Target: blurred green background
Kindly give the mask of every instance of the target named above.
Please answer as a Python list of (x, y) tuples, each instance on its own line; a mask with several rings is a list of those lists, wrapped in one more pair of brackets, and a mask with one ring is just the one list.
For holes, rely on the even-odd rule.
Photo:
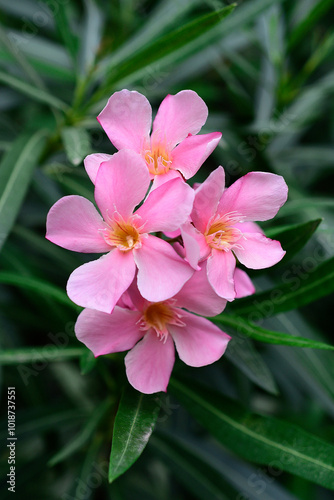
[[(160, 409), (156, 429), (142, 456), (127, 473), (108, 485), (107, 474), (114, 420), (123, 388), (126, 384), (122, 353), (96, 360), (74, 337), (73, 328), (79, 309), (68, 300), (64, 290), (69, 273), (92, 256), (68, 252), (44, 240), (47, 210), (63, 195), (79, 194), (93, 200), (93, 188), (83, 168), (83, 158), (91, 152), (115, 152), (95, 118), (113, 92), (127, 87), (145, 94), (155, 110), (166, 95), (193, 88), (207, 103), (210, 115), (202, 133), (222, 131), (222, 141), (194, 179), (201, 182), (217, 165), (224, 165), (228, 184), (251, 170), (267, 171), (283, 175), (289, 187), (289, 200), (274, 220), (262, 225), (269, 236), (276, 236), (289, 251), (283, 262), (271, 270), (251, 273), (258, 292), (282, 286), (289, 297), (283, 305), (266, 295), (230, 307), (225, 313), (243, 314), (264, 329), (334, 345), (332, 320), (334, 277), (334, 154), (334, 64), (333, 0), (243, 0), (234, 5), (220, 0), (176, 0), (152, 1), (130, 0), (0, 0), (0, 321), (1, 445), (7, 441), (7, 386), (16, 386), (16, 495), (35, 499), (185, 500), (189, 499), (326, 500), (334, 497), (320, 477), (311, 481), (282, 470), (277, 460), (266, 466), (246, 461), (211, 430), (188, 414), (186, 401), (169, 393), (155, 400)], [(248, 411), (275, 417), (333, 443), (334, 365), (331, 351), (259, 342), (234, 324), (223, 325), (233, 338), (226, 355), (212, 366), (194, 370), (177, 361), (174, 375), (202, 382), (219, 396), (237, 399)], [(1, 446), (1, 499), (10, 498), (7, 482), (8, 448)], [(315, 461), (327, 455), (318, 448), (306, 448)], [(237, 442), (238, 433), (230, 437)]]

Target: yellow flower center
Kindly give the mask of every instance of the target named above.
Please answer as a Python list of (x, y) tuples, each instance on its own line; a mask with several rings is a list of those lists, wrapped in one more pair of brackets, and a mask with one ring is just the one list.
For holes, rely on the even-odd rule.
[(172, 162), (171, 160), (171, 156), (165, 145), (161, 143), (157, 143), (149, 150), (145, 150), (145, 160), (147, 164), (150, 173), (154, 175), (159, 175), (167, 173), (169, 170)]
[(231, 213), (221, 215), (217, 215), (210, 220), (207, 229), (205, 233), (205, 237), (207, 242), (210, 247), (220, 250), (229, 251), (233, 247), (238, 246), (237, 242), (242, 236), (241, 231), (237, 228), (232, 226), (237, 222), (241, 222), (242, 217), (237, 214)]
[(139, 217), (135, 216), (131, 216), (126, 222), (118, 213), (114, 213), (114, 218), (108, 221), (108, 227), (102, 231), (104, 239), (109, 245), (118, 247), (118, 249), (125, 252), (134, 249), (141, 248), (141, 237), (140, 230), (144, 226), (138, 227), (138, 221)]
[(180, 326), (186, 326), (181, 320), (182, 316), (182, 311), (178, 308), (174, 306), (176, 302), (173, 298), (167, 301), (154, 303), (150, 303), (143, 312), (143, 315), (140, 320), (140, 329), (145, 331), (153, 329), (163, 342), (166, 342), (169, 333), (167, 328), (169, 324)]

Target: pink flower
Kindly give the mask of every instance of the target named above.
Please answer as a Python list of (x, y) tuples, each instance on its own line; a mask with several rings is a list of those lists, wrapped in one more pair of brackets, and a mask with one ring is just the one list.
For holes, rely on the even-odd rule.
[(149, 194), (143, 204), (134, 211), (135, 207), (142, 201), (149, 187), (150, 179), (144, 160), (133, 151), (123, 150), (114, 155), (100, 166), (95, 185), (95, 200), (101, 212), (103, 219), (91, 202), (80, 196), (67, 196), (59, 200), (50, 210), (47, 220), (47, 239), (64, 248), (75, 251), (90, 253), (109, 252), (97, 260), (82, 265), (71, 274), (67, 286), (68, 296), (78, 305), (110, 313), (121, 296), (130, 285), (138, 267), (138, 286), (141, 294), (149, 301), (160, 301), (168, 299), (177, 293), (192, 275), (194, 271), (174, 250), (167, 242), (148, 233), (160, 231), (173, 231), (188, 219), (193, 204), (194, 192), (182, 179), (173, 179)]
[[(204, 102), (194, 91), (184, 90), (175, 95), (169, 95), (162, 101), (154, 121), (151, 137), (152, 110), (149, 102), (145, 96), (135, 91), (122, 90), (113, 94), (105, 107), (99, 115), (98, 120), (104, 129), (113, 145), (118, 149), (130, 149), (140, 154), (145, 160), (151, 179), (154, 179), (153, 188), (173, 178), (183, 176), (186, 180), (193, 176), (216, 147), (221, 137), (221, 133), (216, 132), (202, 135), (196, 135), (205, 123), (208, 115), (208, 109)], [(99, 165), (105, 160), (106, 155), (92, 154), (85, 159), (85, 167), (90, 178), (94, 182)]]
[(274, 174), (262, 172), (250, 172), (226, 189), (224, 171), (222, 167), (218, 167), (195, 192), (195, 198), (191, 217), (192, 223), (188, 222), (182, 226), (181, 231), (185, 247), (187, 260), (196, 269), (197, 263), (202, 260), (207, 259), (207, 270), (209, 282), (218, 295), (230, 301), (236, 298), (234, 275), (237, 257), (240, 263), (251, 269), (260, 269), (269, 267), (280, 261), (285, 254), (279, 242), (265, 237), (260, 229), (252, 221), (264, 221), (274, 217), (287, 198), (287, 187), (283, 178)]
[[(79, 316), (75, 326), (76, 337), (82, 342), (97, 356), (131, 349), (125, 358), (126, 371), (129, 382), (136, 389), (147, 394), (166, 390), (175, 360), (174, 342), (181, 360), (190, 366), (199, 367), (213, 363), (224, 354), (230, 337), (207, 319), (195, 315), (202, 314), (213, 316), (221, 312), (226, 305), (226, 301), (215, 294), (208, 282), (204, 271), (197, 271), (174, 297), (166, 301), (150, 302), (142, 298), (135, 285), (131, 286), (120, 302), (123, 307), (117, 305), (111, 315), (85, 308)], [(186, 312), (183, 308), (196, 313)]]

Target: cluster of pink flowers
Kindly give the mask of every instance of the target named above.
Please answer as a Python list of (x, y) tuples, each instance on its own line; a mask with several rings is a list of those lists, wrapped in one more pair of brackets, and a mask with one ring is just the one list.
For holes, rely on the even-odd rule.
[(250, 172), (225, 189), (224, 169), (220, 166), (200, 185), (191, 187), (186, 183), (198, 170), (217, 145), (221, 137), (219, 132), (197, 135), (207, 119), (208, 111), (204, 102), (194, 91), (186, 90), (166, 97), (160, 105), (151, 130), (152, 112), (149, 102), (143, 95), (135, 91), (122, 90), (113, 94), (97, 119), (118, 151), (115, 155), (91, 154), (84, 161), (87, 173), (95, 186), (95, 200), (100, 213), (91, 202), (80, 196), (64, 196), (50, 210), (47, 220), (47, 239), (68, 250), (89, 253), (104, 253), (102, 257), (78, 267), (68, 278), (67, 292), (72, 301), (85, 308), (79, 315), (75, 329), (77, 336), (96, 356), (129, 350), (125, 358), (127, 377), (132, 386), (144, 393), (166, 391), (175, 359), (174, 343), (181, 360), (194, 368), (213, 363), (223, 355), (231, 338), (203, 316), (215, 316), (223, 311), (227, 302), (255, 292), (249, 276), (236, 266), (236, 259), (247, 268), (256, 269), (272, 266), (282, 259), (284, 253), (279, 242), (268, 239), (254, 222), (271, 219), (287, 199), (287, 187), (282, 177), (271, 173)]

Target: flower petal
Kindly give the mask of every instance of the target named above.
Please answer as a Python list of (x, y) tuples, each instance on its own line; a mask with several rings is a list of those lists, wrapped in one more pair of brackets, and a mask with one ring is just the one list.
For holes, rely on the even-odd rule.
[(182, 179), (181, 175), (178, 171), (170, 169), (166, 174), (154, 175), (153, 178), (153, 183), (151, 188), (151, 192), (157, 188), (170, 180), (177, 178)]
[(188, 218), (192, 209), (194, 197), (194, 192), (190, 186), (185, 183), (182, 179), (178, 178), (165, 183), (150, 193), (144, 203), (136, 212), (146, 223), (144, 228), (145, 232), (167, 231), (173, 231), (179, 229), (180, 225), (184, 223)]
[(132, 348), (143, 336), (143, 332), (139, 330), (137, 322), (141, 316), (140, 312), (122, 308), (115, 306), (113, 312), (109, 314), (90, 309), (84, 309), (80, 314), (75, 325), (75, 333), (78, 339), (82, 342), (93, 352), (95, 357), (106, 354), (128, 350)]
[(212, 254), (207, 261), (207, 267), (208, 279), (215, 292), (221, 297), (229, 301), (235, 300), (236, 295), (234, 284), (234, 274), (236, 263), (235, 258), (231, 251), (224, 251), (213, 249)]
[(153, 124), (153, 132), (155, 136), (159, 135), (161, 140), (165, 140), (168, 146), (172, 149), (190, 134), (194, 135), (198, 133), (206, 121), (208, 114), (207, 106), (197, 93), (191, 90), (184, 90), (174, 95), (167, 95), (161, 104), (159, 108)]
[(167, 242), (149, 234), (147, 238), (142, 240), (142, 247), (134, 251), (134, 255), (135, 261), (138, 267), (138, 288), (143, 297), (149, 301), (156, 302), (169, 299), (179, 291), (187, 280), (191, 277), (194, 271), (175, 251)]
[(209, 219), (216, 213), (218, 204), (224, 190), (225, 180), (225, 175), (223, 167), (219, 166), (216, 170), (214, 170), (204, 182), (196, 189), (193, 210), (191, 214), (191, 218), (195, 226), (200, 232), (204, 233), (206, 229)]
[(218, 360), (224, 353), (231, 337), (229, 336), (208, 320), (184, 311), (182, 319), (186, 326), (182, 327), (173, 325), (169, 325), (169, 329), (175, 343), (180, 359), (189, 366), (198, 367), (208, 365)]
[(211, 252), (211, 249), (207, 243), (205, 238), (203, 234), (196, 229), (191, 223), (187, 222), (181, 226), (181, 233), (183, 241), (186, 259), (192, 267), (196, 270), (198, 269), (198, 262), (202, 260), (207, 258)]
[(110, 245), (107, 244), (99, 231), (107, 226), (93, 204), (85, 198), (77, 195), (72, 195), (63, 197), (52, 206), (48, 214), (46, 223), (47, 229), (46, 237), (49, 241), (69, 250), (86, 253), (101, 253), (110, 251)]
[(234, 282), (236, 294), (236, 298), (240, 298), (245, 297), (251, 295), (255, 293), (255, 288), (251, 280), (246, 272), (238, 268), (236, 268), (234, 274)]
[(243, 238), (238, 241), (238, 246), (232, 249), (233, 251), (240, 262), (247, 267), (253, 269), (261, 269), (273, 266), (283, 258), (286, 252), (282, 248), (280, 242), (275, 240), (270, 239), (261, 234), (251, 233), (244, 233)]
[(109, 99), (107, 104), (97, 118), (113, 145), (118, 149), (132, 149), (138, 153), (142, 151), (144, 143), (148, 142), (152, 118), (152, 110), (149, 102), (145, 96), (135, 91), (130, 91), (125, 89), (114, 93)]
[(101, 164), (102, 163), (109, 160), (112, 156), (112, 155), (100, 153), (89, 154), (84, 160), (84, 163), (85, 169), (93, 184), (95, 184), (97, 173), (99, 168)]
[(131, 215), (134, 209), (143, 199), (149, 186), (149, 174), (144, 160), (136, 153), (130, 150), (122, 150), (112, 156), (108, 161), (101, 164), (96, 178), (95, 193), (96, 202), (102, 214), (107, 222), (112, 215), (116, 210), (120, 215), (126, 219)]
[(244, 217), (243, 221), (263, 221), (268, 220), (274, 217), (282, 205), (286, 202), (287, 198), (288, 188), (282, 176), (266, 172), (250, 172), (233, 183), (224, 193), (218, 207), (218, 213), (222, 214), (230, 212), (236, 212)]
[(193, 177), (205, 161), (217, 146), (222, 134), (218, 132), (208, 134), (191, 136), (191, 135), (184, 139), (172, 152), (172, 168), (181, 172), (186, 179)]
[(174, 297), (177, 301), (177, 307), (185, 308), (192, 312), (205, 316), (214, 316), (221, 313), (225, 308), (227, 301), (216, 294), (208, 280), (207, 273), (207, 265), (205, 261), (201, 266), (199, 271), (196, 271), (190, 279), (185, 284), (180, 291)]
[(175, 351), (172, 339), (168, 335), (165, 343), (163, 343), (151, 328), (145, 336), (125, 357), (126, 374), (129, 381), (132, 386), (139, 391), (146, 394), (150, 394), (162, 391), (166, 392), (175, 359)]
[(67, 292), (70, 299), (79, 306), (86, 307), (107, 313), (111, 313), (115, 305), (121, 296), (130, 285), (134, 277), (136, 269), (132, 252), (122, 252), (115, 248), (114, 250), (94, 261), (85, 264), (76, 269), (70, 276), (67, 285)]

